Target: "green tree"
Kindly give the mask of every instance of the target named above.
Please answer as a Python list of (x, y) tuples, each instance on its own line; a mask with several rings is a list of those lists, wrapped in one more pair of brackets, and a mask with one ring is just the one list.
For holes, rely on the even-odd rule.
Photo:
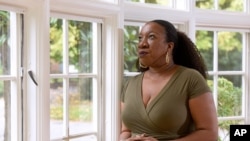
[[(69, 61), (68, 63), (76, 68), (79, 73), (91, 73), (92, 71), (92, 62), (93, 64), (92, 57), (92, 35), (92, 23), (86, 22), (82, 22), (78, 21), (68, 20), (68, 43), (68, 50), (69, 56), (67, 56)], [(63, 33), (63, 19), (51, 18), (50, 23), (50, 55), (51, 65), (54, 62), (61, 65), (63, 64), (63, 42), (64, 44)], [(92, 91), (91, 89), (87, 90), (84, 88), (92, 88), (92, 80), (90, 79), (71, 79), (71, 84), (74, 85), (79, 88), (80, 94), (82, 99), (86, 99), (90, 100), (92, 97)], [(60, 79), (53, 79), (52, 83), (56, 84), (57, 83), (62, 83), (57, 81), (62, 80)], [(59, 85), (54, 85), (57, 86)]]

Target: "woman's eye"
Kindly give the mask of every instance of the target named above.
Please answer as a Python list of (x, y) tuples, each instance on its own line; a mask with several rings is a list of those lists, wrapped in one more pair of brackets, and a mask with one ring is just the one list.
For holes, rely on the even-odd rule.
[(150, 35), (149, 38), (150, 39), (154, 39), (156, 37), (154, 35)]
[(142, 39), (142, 37), (138, 37), (138, 40), (141, 41)]

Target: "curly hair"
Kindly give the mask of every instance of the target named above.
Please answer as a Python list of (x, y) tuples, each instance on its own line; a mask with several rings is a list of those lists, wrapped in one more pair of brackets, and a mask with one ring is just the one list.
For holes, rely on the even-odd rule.
[[(197, 70), (206, 80), (207, 78), (207, 68), (201, 55), (197, 47), (185, 33), (177, 30), (176, 29), (173, 24), (167, 21), (163, 20), (152, 20), (154, 21), (150, 21), (147, 23), (153, 22), (158, 24), (164, 27), (166, 35), (166, 41), (168, 42), (172, 42), (174, 43), (173, 54), (172, 53), (174, 63), (178, 65), (184, 66), (190, 68)], [(138, 70), (142, 72), (143, 72), (149, 69), (147, 68), (140, 68), (138, 64), (139, 64), (139, 60), (137, 60), (137, 62)]]

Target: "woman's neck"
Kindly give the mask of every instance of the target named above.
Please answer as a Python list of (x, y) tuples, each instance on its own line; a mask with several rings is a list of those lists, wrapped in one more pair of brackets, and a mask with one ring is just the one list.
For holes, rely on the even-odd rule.
[(148, 74), (151, 75), (160, 76), (165, 75), (163, 76), (171, 74), (173, 71), (174, 70), (176, 69), (173, 69), (177, 67), (176, 66), (174, 63), (170, 63), (172, 64), (164, 65), (162, 67), (156, 68), (150, 67), (148, 71)]

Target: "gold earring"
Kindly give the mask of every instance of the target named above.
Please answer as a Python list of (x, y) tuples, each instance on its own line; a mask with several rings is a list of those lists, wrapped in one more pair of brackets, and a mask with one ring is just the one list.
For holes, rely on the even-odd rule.
[(170, 61), (168, 52), (167, 51), (166, 58), (166, 64), (168, 65)]
[(144, 65), (139, 62), (139, 65), (140, 67), (145, 69), (148, 68), (148, 67)]

